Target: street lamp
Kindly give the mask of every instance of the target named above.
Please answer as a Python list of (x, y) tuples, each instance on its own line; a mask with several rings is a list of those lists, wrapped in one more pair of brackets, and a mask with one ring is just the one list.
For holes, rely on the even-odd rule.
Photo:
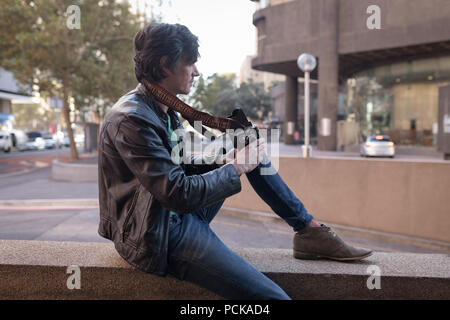
[(309, 158), (312, 152), (312, 148), (309, 143), (309, 135), (310, 131), (309, 127), (310, 117), (310, 86), (309, 88), (310, 80), (310, 73), (315, 69), (316, 65), (316, 58), (310, 54), (304, 53), (299, 56), (297, 60), (297, 64), (300, 69), (305, 73), (304, 82), (304, 129), (305, 130), (304, 137), (304, 144), (302, 147), (302, 158)]

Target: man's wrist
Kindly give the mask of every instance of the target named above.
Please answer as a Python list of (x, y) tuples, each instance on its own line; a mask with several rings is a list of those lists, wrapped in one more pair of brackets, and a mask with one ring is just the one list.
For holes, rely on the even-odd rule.
[(238, 175), (240, 176), (242, 175), (242, 171), (241, 173), (239, 166), (236, 164), (236, 160), (231, 163), (232, 165), (235, 169)]

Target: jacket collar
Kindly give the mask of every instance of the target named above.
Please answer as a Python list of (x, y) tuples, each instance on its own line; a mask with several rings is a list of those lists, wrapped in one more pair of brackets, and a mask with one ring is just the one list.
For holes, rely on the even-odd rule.
[(166, 125), (168, 120), (168, 116), (169, 114), (173, 120), (174, 118), (175, 124), (174, 128), (178, 128), (181, 124), (177, 114), (173, 109), (169, 107), (167, 111), (167, 114), (162, 111), (157, 102), (148, 90), (143, 84), (139, 83), (137, 87), (136, 88), (138, 94), (144, 98), (144, 99), (147, 103), (155, 112), (162, 121), (163, 121)]
[(139, 83), (136, 88), (137, 92), (145, 101), (149, 106), (151, 108), (152, 108), (161, 120), (167, 121), (167, 115), (162, 111), (157, 102), (153, 97), (151, 94), (143, 84)]

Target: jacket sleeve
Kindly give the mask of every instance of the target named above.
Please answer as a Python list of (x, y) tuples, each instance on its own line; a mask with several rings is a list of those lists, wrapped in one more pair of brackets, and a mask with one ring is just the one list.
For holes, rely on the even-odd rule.
[(215, 163), (210, 164), (206, 163), (199, 163), (198, 157), (196, 156), (190, 156), (186, 158), (186, 162), (180, 164), (185, 172), (187, 176), (203, 174), (216, 169), (220, 167)]
[(241, 185), (240, 178), (232, 164), (228, 164), (204, 174), (187, 176), (180, 165), (174, 163), (169, 152), (164, 145), (163, 141), (153, 127), (139, 119), (127, 115), (120, 121), (114, 140), (114, 144), (121, 157), (131, 171), (145, 188), (166, 208), (178, 213), (188, 213), (213, 204), (241, 191)]

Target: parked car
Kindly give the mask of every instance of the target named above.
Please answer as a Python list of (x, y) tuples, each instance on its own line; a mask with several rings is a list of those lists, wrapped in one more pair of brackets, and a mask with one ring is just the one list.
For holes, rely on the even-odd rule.
[(70, 147), (70, 140), (68, 136), (69, 135), (64, 135), (63, 143), (65, 147)]
[(6, 131), (0, 131), (0, 149), (4, 151), (6, 153), (10, 152), (12, 147), (12, 141), (10, 133)]
[(53, 136), (54, 135), (49, 134), (45, 134), (41, 137), (44, 139), (45, 148), (48, 149), (52, 149), (56, 147), (56, 142)]
[(55, 142), (57, 148), (61, 148), (63, 147), (65, 143), (64, 140), (64, 133), (61, 131), (57, 131), (53, 136), (53, 138)]
[(83, 134), (75, 134), (74, 136), (74, 140), (77, 147), (83, 146), (84, 145), (85, 135)]
[(376, 157), (381, 156), (395, 158), (395, 144), (389, 136), (385, 135), (373, 135), (366, 138), (361, 145), (360, 149), (360, 153), (362, 157)]
[(18, 129), (12, 129), (11, 132), (12, 143), (13, 147), (14, 147), (20, 151), (26, 150), (27, 148), (28, 137), (24, 130)]
[(26, 143), (27, 148), (25, 149), (30, 150), (44, 150), (45, 148), (45, 142), (40, 132), (28, 132), (27, 134), (28, 138), (27, 145)]

